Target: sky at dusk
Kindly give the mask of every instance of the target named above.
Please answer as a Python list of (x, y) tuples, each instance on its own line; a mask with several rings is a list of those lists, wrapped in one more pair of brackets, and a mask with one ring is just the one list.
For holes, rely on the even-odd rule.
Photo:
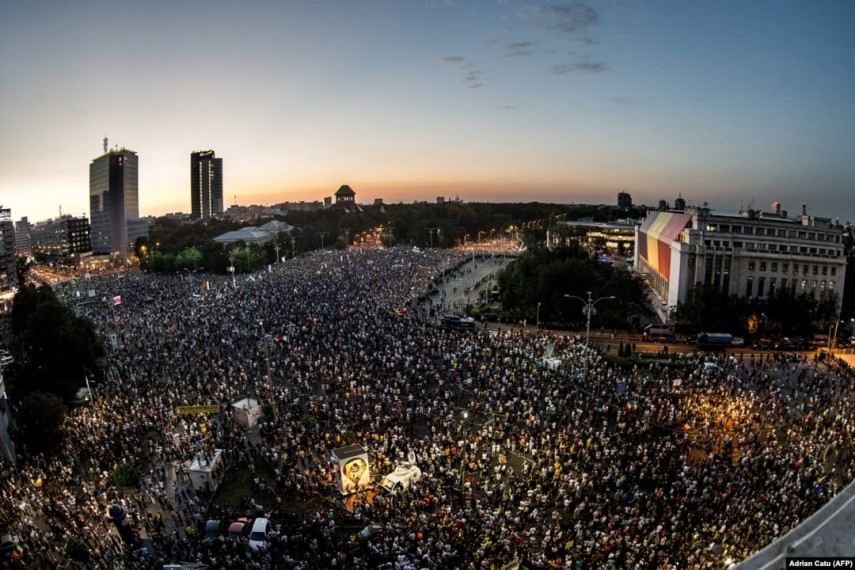
[(223, 159), (225, 205), (321, 200), (348, 183), (363, 203), (379, 198), (389, 203), (459, 196), (465, 201), (615, 203), (618, 191), (629, 191), (635, 203), (650, 204), (682, 194), (688, 203), (734, 211), (746, 207), (768, 210), (773, 200), (794, 214), (805, 201), (811, 214), (855, 221), (855, 2), (840, 0), (603, 1), (538, 3), (510, 0), (172, 1), (58, 1), (0, 2), (0, 204), (35, 222), (64, 213), (88, 215), (89, 162), (102, 154), (102, 138), (139, 153), (140, 215), (190, 210), (189, 153), (211, 148)]

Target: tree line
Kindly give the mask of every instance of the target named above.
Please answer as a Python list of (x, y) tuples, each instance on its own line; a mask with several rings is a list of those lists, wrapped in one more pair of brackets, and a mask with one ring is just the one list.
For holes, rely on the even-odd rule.
[[(536, 236), (542, 238), (551, 225), (553, 231), (561, 231), (559, 221), (581, 219), (608, 221), (620, 218), (643, 216), (643, 210), (603, 206), (532, 203), (467, 203), (450, 202), (441, 204), (424, 203), (408, 204), (380, 204), (360, 206), (358, 210), (335, 207), (310, 211), (291, 211), (284, 215), (271, 218), (293, 225), (291, 232), (280, 232), (273, 241), (262, 245), (242, 243), (223, 245), (213, 241), (215, 236), (241, 228), (240, 223), (224, 220), (201, 220), (190, 223), (164, 217), (156, 219), (148, 238), (139, 238), (135, 243), (135, 251), (143, 270), (164, 273), (203, 271), (223, 274), (232, 266), (238, 274), (255, 271), (275, 261), (278, 256), (287, 258), (323, 248), (346, 248), (360, 234), (380, 226), (384, 227), (383, 244), (390, 245), (448, 248), (487, 239), (511, 232), (524, 240)], [(253, 223), (261, 225), (270, 219), (260, 219)]]
[(75, 314), (71, 308), (60, 300), (49, 286), (26, 285), (18, 291), (13, 301), (10, 322), (14, 339), (15, 361), (4, 373), (10, 401), (15, 402), (16, 439), (28, 453), (35, 453), (55, 447), (62, 442), (61, 424), (66, 411), (66, 404), (74, 401), (80, 388), (86, 384), (86, 376), (95, 374), (98, 360), (105, 354), (104, 346), (90, 321)]
[(639, 275), (595, 259), (578, 243), (564, 247), (550, 249), (540, 246), (531, 246), (516, 260), (497, 275), (498, 294), (502, 314), (513, 321), (525, 320), (532, 324), (537, 322), (546, 327), (584, 329), (587, 322), (588, 291), (593, 303), (592, 323), (597, 327), (626, 330), (636, 327), (642, 317), (650, 317), (653, 313), (647, 301), (646, 285)]

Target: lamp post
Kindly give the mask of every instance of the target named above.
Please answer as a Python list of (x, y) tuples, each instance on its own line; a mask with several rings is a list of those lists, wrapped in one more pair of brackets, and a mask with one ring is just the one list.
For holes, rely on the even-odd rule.
[(761, 313), (761, 317), (763, 320), (763, 324), (761, 334), (760, 344), (762, 345), (764, 341), (767, 322), (767, 317), (765, 313)]
[(276, 344), (272, 336), (268, 335), (265, 331), (263, 321), (259, 321), (258, 324), (261, 332), (261, 336), (257, 343), (257, 347), (264, 350), (267, 374), (266, 378), (265, 387), (269, 394), (274, 408), (274, 414), (276, 414), (276, 410), (275, 399), (273, 393), (273, 382), (271, 370), (270, 353), (270, 348)]
[(537, 302), (536, 321), (536, 328), (539, 329), (540, 320), (539, 319), (541, 304), (541, 302)]
[(594, 306), (601, 301), (606, 300), (615, 300), (617, 296), (606, 296), (595, 299), (593, 299), (593, 293), (590, 291), (587, 292), (587, 299), (572, 295), (566, 294), (563, 297), (575, 299), (580, 301), (584, 304), (583, 311), (587, 318), (586, 325), (586, 338), (585, 345), (589, 346), (590, 330), (592, 315), (596, 313)]
[(830, 344), (829, 349), (836, 347), (836, 339), (838, 331), (839, 325), (841, 321), (838, 317), (835, 322), (834, 329), (834, 333), (832, 338), (830, 338)]
[(429, 247), (432, 248), (433, 246), (433, 232), (438, 230), (438, 228), (424, 228), (428, 231), (430, 240), (429, 243)]
[(462, 419), (461, 423), (463, 440), (462, 438), (463, 445), (461, 447), (461, 466), (460, 470), (461, 474), (461, 480), (460, 484), (462, 489), (465, 484), (466, 464), (466, 449), (468, 441), (468, 425), (469, 413), (465, 409), (462, 413)]

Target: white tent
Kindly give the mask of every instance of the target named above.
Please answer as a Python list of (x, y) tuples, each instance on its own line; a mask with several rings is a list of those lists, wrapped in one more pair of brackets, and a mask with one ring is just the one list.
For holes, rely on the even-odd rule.
[(257, 400), (250, 398), (245, 398), (232, 404), (233, 417), (237, 423), (245, 427), (246, 429), (251, 430), (257, 425), (262, 415), (262, 409)]

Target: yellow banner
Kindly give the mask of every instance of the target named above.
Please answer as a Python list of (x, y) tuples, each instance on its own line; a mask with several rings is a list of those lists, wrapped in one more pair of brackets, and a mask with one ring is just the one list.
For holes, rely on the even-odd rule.
[(220, 412), (220, 405), (196, 405), (194, 406), (177, 406), (175, 409), (175, 413), (179, 415), (194, 414), (202, 415), (203, 414), (215, 414)]

